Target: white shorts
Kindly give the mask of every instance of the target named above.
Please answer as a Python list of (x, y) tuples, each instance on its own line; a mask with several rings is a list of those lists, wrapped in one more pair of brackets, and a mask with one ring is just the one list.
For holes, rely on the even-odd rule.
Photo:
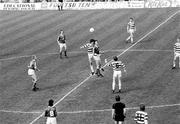
[(116, 78), (116, 77), (121, 78), (122, 74), (121, 75), (121, 71), (114, 71), (113, 73), (113, 77)]
[(179, 57), (180, 59), (180, 53), (175, 53), (174, 56), (175, 58)]
[(59, 43), (59, 47), (61, 51), (64, 47), (65, 51), (67, 47), (66, 44), (66, 43)]
[(90, 62), (91, 62), (93, 58), (94, 58), (93, 53), (88, 53), (88, 58)]
[(31, 69), (28, 69), (28, 75), (31, 75), (29, 76), (34, 75), (35, 75), (35, 70)]
[(100, 61), (101, 60), (100, 57), (101, 55), (100, 54), (95, 56), (94, 57), (95, 61)]
[(46, 124), (57, 124), (57, 121), (55, 117), (47, 117), (47, 119)]
[(135, 29), (130, 29), (129, 28), (128, 33), (133, 34), (135, 31)]

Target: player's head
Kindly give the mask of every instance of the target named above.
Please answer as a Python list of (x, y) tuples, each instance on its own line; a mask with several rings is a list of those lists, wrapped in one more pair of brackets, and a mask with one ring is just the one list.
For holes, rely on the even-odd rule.
[(114, 56), (113, 59), (114, 61), (118, 61), (118, 57), (116, 56)]
[(145, 106), (142, 102), (140, 105), (140, 111), (145, 111)]
[(115, 100), (118, 101), (120, 101), (120, 96), (118, 94), (116, 97), (115, 95)]
[(63, 34), (65, 32), (62, 30), (60, 30), (60, 34)]
[(180, 38), (178, 36), (177, 41), (178, 42), (180, 42)]
[(37, 58), (36, 55), (33, 55), (32, 58), (34, 60), (38, 59)]
[(131, 22), (134, 20), (131, 16), (130, 19)]
[(92, 39), (90, 39), (90, 43), (93, 43), (94, 44), (96, 40)]
[(48, 106), (53, 106), (54, 102), (54, 100), (50, 99), (48, 103)]

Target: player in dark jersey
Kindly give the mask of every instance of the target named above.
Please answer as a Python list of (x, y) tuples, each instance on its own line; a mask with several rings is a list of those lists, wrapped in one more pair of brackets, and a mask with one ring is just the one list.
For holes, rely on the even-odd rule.
[(138, 111), (136, 111), (134, 121), (135, 119), (136, 124), (148, 124), (148, 115), (146, 111), (145, 113), (145, 105), (144, 104), (140, 104), (140, 110)]
[(57, 39), (57, 42), (59, 46), (60, 51), (59, 49), (60, 54), (59, 52), (60, 56), (61, 59), (62, 57), (62, 53), (64, 48), (64, 54), (66, 58), (67, 56), (67, 50), (66, 41), (66, 37), (63, 30), (60, 30), (60, 34)]
[(54, 101), (52, 99), (50, 100), (49, 101), (48, 107), (45, 111), (45, 116), (47, 119), (46, 124), (57, 124), (57, 119), (56, 121), (57, 114), (56, 107), (53, 106)]
[(101, 70), (104, 71), (103, 67), (102, 69), (101, 66), (101, 56), (100, 58), (101, 54), (98, 44), (97, 46), (97, 40), (94, 40), (93, 45), (94, 47), (93, 52), (93, 56), (96, 63), (96, 75), (99, 77), (103, 77), (102, 73), (101, 75)]
[(119, 95), (115, 97), (116, 103), (113, 104), (112, 109), (112, 116), (114, 120), (115, 124), (123, 124), (123, 123), (125, 119), (125, 113), (126, 115), (125, 107), (126, 107), (124, 103), (120, 102), (120, 96)]

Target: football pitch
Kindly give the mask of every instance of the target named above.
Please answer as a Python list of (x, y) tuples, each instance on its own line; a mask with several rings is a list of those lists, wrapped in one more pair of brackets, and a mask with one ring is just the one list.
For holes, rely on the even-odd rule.
[[(145, 103), (149, 117), (150, 124), (179, 124), (180, 120), (180, 69), (172, 70), (173, 52), (173, 47), (177, 36), (180, 36), (180, 8), (167, 8), (165, 9), (134, 9), (112, 10), (65, 11), (0, 11), (0, 104), (0, 124), (45, 124), (45, 118), (42, 114), (46, 108), (49, 99), (54, 99), (58, 114), (57, 120), (59, 124), (113, 124), (111, 113), (111, 105), (115, 102), (114, 98), (116, 94), (112, 94), (111, 90), (112, 84), (112, 69), (105, 66), (104, 59), (106, 58), (110, 61), (115, 54), (125, 63), (128, 75), (122, 74), (122, 87), (121, 100), (126, 104), (127, 110), (126, 124), (134, 124), (133, 117), (140, 103)], [(99, 46), (104, 53), (101, 57), (103, 65), (105, 69), (103, 78), (98, 78), (95, 76), (90, 76), (90, 72), (88, 59), (86, 51), (79, 48), (91, 38), (99, 39)], [(31, 59), (31, 55), (37, 55), (38, 60), (37, 65), (41, 71), (37, 73), (39, 77), (37, 84), (40, 90), (36, 92), (31, 91), (32, 82), (27, 73), (27, 67)], [(58, 51), (59, 51), (56, 40), (60, 29), (64, 30), (67, 38), (68, 58), (59, 59)], [(135, 36), (135, 44), (126, 43), (125, 40), (128, 36), (126, 32), (126, 26), (130, 17), (134, 17), (137, 29)], [(93, 35), (89, 32), (89, 27), (94, 27), (95, 31)]]

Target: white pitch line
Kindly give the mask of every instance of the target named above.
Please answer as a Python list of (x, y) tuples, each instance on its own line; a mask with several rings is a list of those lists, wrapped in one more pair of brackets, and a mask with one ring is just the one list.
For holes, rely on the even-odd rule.
[[(100, 110), (85, 110), (79, 111), (65, 112), (61, 111), (63, 112), (57, 112), (60, 114), (73, 114), (88, 113), (101, 112), (105, 112), (112, 111), (112, 109), (104, 109)], [(180, 106), (180, 103), (176, 104), (170, 104), (164, 105), (150, 106), (146, 106), (146, 109), (163, 108), (166, 107), (171, 107)], [(126, 108), (126, 110), (134, 110), (135, 108), (135, 110), (140, 108), (138, 107), (129, 107), (131, 108)]]
[[(87, 110), (73, 111), (64, 111), (56, 112), (59, 114), (75, 114), (88, 113), (103, 112), (113, 111), (111, 110), (113, 109), (103, 109), (99, 110)], [(40, 112), (36, 111), (38, 112), (31, 112), (17, 111), (4, 110), (0, 110), (0, 112), (8, 113), (23, 114), (39, 114), (43, 112), (38, 111)], [(171, 107), (180, 106), (180, 103), (176, 104), (168, 104), (164, 105), (150, 106), (146, 106), (146, 109), (150, 109), (159, 108)], [(138, 107), (128, 107), (130, 108), (126, 108), (126, 110), (135, 110), (140, 108)]]
[[(154, 29), (145, 35), (140, 39), (128, 48), (122, 52), (122, 53), (118, 55), (118, 57), (122, 55), (134, 46), (141, 41), (150, 34), (156, 30), (161, 26), (167, 22), (173, 17), (180, 12), (180, 11), (178, 11), (172, 15), (167, 19), (159, 25)], [(81, 82), (75, 87), (71, 90), (65, 95), (54, 104), (54, 106), (55, 106), (65, 99), (70, 94), (73, 92), (83, 84), (85, 84), (83, 83), (90, 79), (91, 76), (88, 76), (86, 79)], [(41, 118), (44, 114), (44, 112), (36, 118), (31, 122), (29, 123), (32, 124), (34, 123)], [(109, 62), (107, 63), (106, 63), (103, 67), (107, 66)], [(111, 59), (110, 63), (112, 61)]]
[[(133, 49), (128, 51), (137, 52), (135, 51), (140, 52), (142, 51), (143, 52), (173, 52), (173, 50), (165, 50), (151, 49)], [(26, 58), (33, 56), (34, 54), (30, 55), (25, 55), (12, 57), (1, 59), (0, 60), (1, 61), (11, 60), (15, 59)], [(114, 50), (106, 50), (102, 51), (102, 53), (113, 52), (121, 52), (126, 50), (124, 49), (118, 49)], [(36, 54), (36, 56), (40, 56), (53, 55), (57, 55), (60, 53), (44, 53), (42, 54)], [(70, 51), (72, 52), (67, 52), (70, 53), (88, 53), (85, 51)]]
[(43, 112), (34, 112), (36, 111), (32, 112), (34, 111), (31, 112), (19, 111), (6, 110), (0, 110), (0, 112), (9, 113), (13, 113), (18, 114), (16, 113), (25, 114), (39, 114)]

